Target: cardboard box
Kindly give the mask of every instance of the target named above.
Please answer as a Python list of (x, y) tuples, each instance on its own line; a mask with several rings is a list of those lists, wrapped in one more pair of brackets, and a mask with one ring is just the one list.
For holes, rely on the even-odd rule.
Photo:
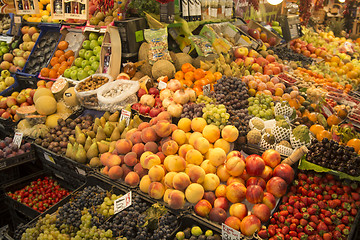
[[(120, 35), (117, 27), (112, 26), (108, 26), (105, 33), (103, 43), (101, 48), (100, 61), (100, 67), (99, 71), (102, 73), (106, 73), (113, 77), (115, 80), (118, 75), (119, 75), (121, 67), (122, 48)], [(109, 65), (105, 66), (106, 62), (106, 58), (109, 57), (108, 55), (110, 55)], [(110, 48), (110, 53), (109, 51)]]

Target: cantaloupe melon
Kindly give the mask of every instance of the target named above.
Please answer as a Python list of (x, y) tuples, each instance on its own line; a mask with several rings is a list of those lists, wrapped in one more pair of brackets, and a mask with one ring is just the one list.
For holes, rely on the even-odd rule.
[(57, 104), (56, 99), (50, 96), (40, 96), (35, 103), (35, 106), (38, 113), (42, 115), (50, 115), (56, 112), (57, 108)]
[(69, 88), (64, 92), (63, 97), (66, 104), (67, 105), (72, 107), (75, 106), (79, 105), (79, 102), (76, 96), (76, 94), (74, 90), (74, 87), (70, 87), (72, 88)]
[(64, 78), (60, 78), (54, 82), (51, 88), (52, 93), (53, 93), (55, 98), (58, 100), (62, 98), (63, 97), (63, 93), (68, 89), (68, 83)]
[(33, 105), (29, 106), (26, 106), (20, 107), (16, 110), (16, 114), (21, 118), (25, 118), (26, 116), (35, 114), (36, 110), (35, 106)]
[(29, 122), (25, 119), (22, 120), (18, 123), (17, 128), (19, 131), (23, 132), (31, 128), (31, 126)]
[(61, 115), (56, 114), (52, 114), (52, 115), (47, 116), (46, 120), (45, 125), (50, 128), (56, 128), (54, 127), (58, 126), (58, 119), (62, 118), (59, 116)]
[(35, 92), (35, 93), (33, 97), (33, 102), (36, 103), (37, 99), (42, 96), (49, 96), (54, 97), (53, 94), (50, 89), (46, 88), (38, 88)]

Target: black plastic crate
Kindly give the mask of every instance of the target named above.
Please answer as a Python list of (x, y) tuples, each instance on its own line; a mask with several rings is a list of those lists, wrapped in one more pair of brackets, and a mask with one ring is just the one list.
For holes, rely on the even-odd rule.
[(18, 167), (12, 167), (14, 168), (9, 168), (2, 171), (1, 170), (0, 179), (0, 185), (2, 185), (14, 180), (20, 178), (20, 171)]
[(74, 171), (73, 166), (66, 161), (63, 157), (43, 147), (37, 144), (34, 144), (36, 152), (37, 157), (40, 159), (44, 166), (45, 165), (50, 164), (54, 164), (60, 166), (65, 170)]
[(77, 162), (76, 161), (64, 156), (60, 156), (62, 159), (66, 164), (66, 165), (70, 166), (71, 171), (73, 171), (73, 173), (77, 174), (83, 177), (84, 177), (88, 174), (94, 171), (91, 167), (86, 164), (84, 164)]
[(34, 147), (32, 146), (30, 151), (23, 154), (8, 158), (2, 159), (0, 161), (0, 171), (16, 166), (20, 165), (27, 162), (31, 162), (36, 160), (35, 151)]

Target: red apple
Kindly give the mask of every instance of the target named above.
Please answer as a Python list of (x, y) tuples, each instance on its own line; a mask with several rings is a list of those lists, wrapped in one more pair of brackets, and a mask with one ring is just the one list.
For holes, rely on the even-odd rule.
[(268, 55), (267, 57), (266, 55), (266, 60), (267, 60), (271, 63), (276, 61), (275, 57), (272, 55)]
[(246, 182), (246, 187), (249, 187), (251, 185), (256, 185), (260, 186), (264, 191), (266, 187), (266, 183), (264, 179), (260, 177), (250, 177)]
[(152, 118), (157, 116), (161, 111), (159, 108), (152, 108), (149, 113), (149, 116), (152, 117)]
[(4, 109), (0, 109), (0, 116), (5, 112), (7, 111)]
[(11, 117), (9, 116), (11, 116), (9, 112), (4, 112), (1, 116), (1, 118), (7, 119)]
[(148, 92), (150, 93), (148, 94), (155, 96), (155, 97), (159, 95), (159, 90), (156, 88), (150, 88)]
[(287, 184), (289, 184), (293, 181), (294, 177), (294, 173), (295, 175), (293, 168), (289, 165), (285, 163), (283, 163), (274, 168), (273, 175), (281, 178), (284, 179)]
[(204, 199), (208, 201), (213, 207), (214, 204), (214, 200), (215, 202), (216, 197), (214, 192), (208, 191), (209, 192), (205, 192), (203, 198)]
[(150, 110), (150, 107), (145, 105), (141, 105), (139, 108), (139, 110), (140, 114), (145, 115), (149, 114)]
[(137, 94), (138, 98), (140, 98), (144, 95), (147, 94), (146, 90), (141, 88), (139, 89)]
[(241, 222), (240, 227), (241, 233), (245, 235), (246, 236), (252, 236), (255, 232), (260, 230), (261, 226), (261, 221), (254, 215), (248, 215), (250, 216), (246, 216)]
[(271, 46), (275, 46), (276, 44), (276, 38), (274, 37), (270, 37), (268, 40), (268, 42), (270, 45)]
[(267, 166), (266, 165), (260, 177), (264, 179), (266, 182), (272, 177), (273, 173), (273, 171), (271, 167)]
[(267, 192), (269, 192), (273, 194), (274, 196), (279, 198), (280, 197), (286, 194), (287, 186), (286, 181), (279, 177), (274, 176), (276, 177), (272, 177), (267, 183), (266, 188)]
[(29, 96), (29, 97), (26, 98), (26, 102), (30, 105), (33, 105), (34, 104), (33, 99), (33, 98)]
[(240, 219), (241, 220), (247, 216), (248, 214), (248, 210), (246, 205), (242, 203), (235, 203), (230, 206), (229, 213), (232, 216), (234, 216)]
[(253, 206), (252, 213), (262, 221), (260, 222), (264, 222), (263, 223), (269, 220), (271, 212), (268, 206), (264, 204), (257, 204)]
[(263, 57), (259, 57), (256, 59), (256, 63), (257, 63), (262, 67), (263, 67), (269, 63), (270, 62)]
[(281, 160), (281, 156), (280, 153), (273, 149), (268, 149), (262, 154), (262, 158), (267, 166), (271, 166), (269, 167), (274, 168), (280, 163)]
[(212, 205), (207, 201), (208, 200), (202, 199), (195, 205), (194, 210), (196, 214), (202, 217), (207, 217), (210, 212), (212, 208)]
[(266, 33), (262, 33), (260, 34), (260, 38), (263, 42), (267, 42), (267, 37)]
[(244, 61), (244, 65), (247, 67), (252, 65), (255, 61), (255, 58), (251, 57), (246, 57)]
[(17, 102), (15, 98), (13, 97), (8, 97), (6, 101), (7, 106), (10, 108), (15, 105), (17, 104)]
[(263, 159), (259, 156), (255, 154), (249, 156), (245, 159), (246, 161), (246, 169), (247, 173), (251, 176), (260, 176), (262, 173), (265, 167), (265, 163)]
[(260, 32), (256, 29), (249, 29), (248, 31), (249, 35), (256, 39), (257, 40), (261, 39), (260, 38)]
[(234, 62), (238, 65), (240, 66), (244, 64), (244, 59), (240, 58), (237, 58), (237, 60), (236, 58)]
[(13, 115), (17, 114), (16, 113), (16, 110), (20, 107), (16, 105), (13, 105), (11, 108), (11, 112), (9, 112)]
[(36, 91), (33, 89), (31, 89), (29, 93), (29, 95), (32, 99)]
[(216, 222), (220, 224), (224, 223), (227, 217), (227, 214), (225, 210), (221, 208), (212, 208), (209, 214), (209, 219), (212, 221)]
[(26, 102), (25, 102), (19, 105), (21, 106), (19, 107), (30, 106), (30, 104)]
[(20, 94), (16, 97), (17, 103), (18, 105), (19, 103), (19, 105), (25, 102), (26, 102), (26, 98), (24, 94)]
[(227, 211), (229, 207), (229, 203), (227, 199), (224, 197), (219, 197), (215, 199), (214, 204), (214, 208), (221, 208), (225, 210), (226, 211)]
[(274, 209), (276, 205), (276, 199), (273, 194), (272, 194), (268, 192), (264, 192), (263, 203), (268, 206), (270, 210)]
[(138, 111), (141, 105), (141, 103), (136, 103), (132, 105), (132, 109), (136, 110), (137, 111)]
[(247, 187), (246, 193), (246, 197), (247, 201), (254, 204), (262, 202), (264, 194), (263, 190), (260, 186), (256, 185), (249, 185), (251, 186)]
[(240, 225), (241, 223), (240, 219), (234, 216), (232, 216), (228, 217), (225, 221), (225, 224), (230, 227), (236, 230), (239, 230), (240, 229)]

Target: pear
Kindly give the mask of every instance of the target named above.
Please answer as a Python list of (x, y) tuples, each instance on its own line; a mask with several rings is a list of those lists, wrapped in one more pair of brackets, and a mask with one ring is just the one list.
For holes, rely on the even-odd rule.
[(109, 146), (109, 152), (113, 152), (115, 149), (116, 145), (116, 141), (112, 141)]
[(100, 154), (102, 154), (109, 151), (109, 145), (105, 143), (102, 141), (101, 142), (97, 142), (98, 150)]
[(100, 125), (98, 126), (102, 126), (104, 128), (105, 125), (107, 121), (105, 118), (106, 117), (101, 117), (100, 120)]
[(88, 150), (86, 154), (86, 155), (89, 160), (93, 158), (98, 156), (99, 154), (99, 152), (98, 147), (96, 143), (93, 143)]
[(82, 145), (80, 143), (76, 153), (75, 158), (75, 159), (77, 162), (85, 164), (87, 160), (86, 152)]
[(97, 128), (101, 125), (100, 119), (99, 118), (95, 118), (93, 127), (93, 131), (96, 133), (97, 132)]
[(110, 116), (110, 112), (107, 111), (103, 114), (102, 118), (103, 116), (106, 120), (107, 121), (108, 121)]
[(91, 138), (90, 137), (89, 135), (88, 138), (86, 140), (84, 147), (85, 151), (89, 151), (88, 150), (92, 144), (93, 143)]
[(126, 122), (124, 118), (118, 125), (117, 128), (118, 128), (120, 133), (122, 133), (124, 130), (126, 126)]
[(92, 159), (91, 157), (90, 164), (89, 162), (90, 167), (101, 167), (102, 165), (100, 161), (99, 157), (93, 157)]
[(94, 131), (88, 131), (87, 134), (90, 138), (95, 138), (96, 134)]
[(99, 141), (104, 140), (106, 139), (106, 135), (102, 127), (100, 126), (99, 126), (96, 136), (96, 140)]
[(112, 141), (116, 141), (120, 139), (121, 135), (120, 131), (118, 127), (114, 128), (114, 129), (110, 137), (111, 142)]
[(125, 139), (126, 137), (126, 133), (130, 130), (127, 126), (122, 133), (121, 135), (121, 139)]
[(133, 117), (134, 124), (133, 122), (133, 127), (136, 128), (143, 122), (139, 117), (140, 116), (136, 115)]
[(77, 136), (76, 141), (77, 143), (78, 141), (78, 144), (84, 145), (86, 140), (86, 137), (84, 133), (81, 133)]
[(111, 115), (108, 120), (111, 122), (118, 122), (119, 121), (119, 117), (120, 115), (119, 111), (117, 111)]
[(105, 126), (104, 127), (104, 131), (107, 137), (110, 137), (114, 129), (114, 127), (110, 122), (106, 122)]
[(72, 160), (75, 160), (76, 155), (78, 148), (79, 145), (76, 141), (73, 145), (71, 157)]
[(69, 138), (68, 138), (71, 144), (73, 144), (77, 141), (76, 140), (73, 136), (69, 136)]
[(76, 125), (75, 130), (75, 137), (77, 140), (78, 137), (82, 132), (78, 125)]
[(67, 148), (65, 156), (69, 158), (71, 158), (73, 149), (73, 145), (70, 143), (68, 143), (67, 146)]
[(135, 128), (133, 127), (134, 123), (134, 121), (135, 120), (131, 119), (128, 126), (127, 125), (128, 130), (133, 129), (131, 128)]

